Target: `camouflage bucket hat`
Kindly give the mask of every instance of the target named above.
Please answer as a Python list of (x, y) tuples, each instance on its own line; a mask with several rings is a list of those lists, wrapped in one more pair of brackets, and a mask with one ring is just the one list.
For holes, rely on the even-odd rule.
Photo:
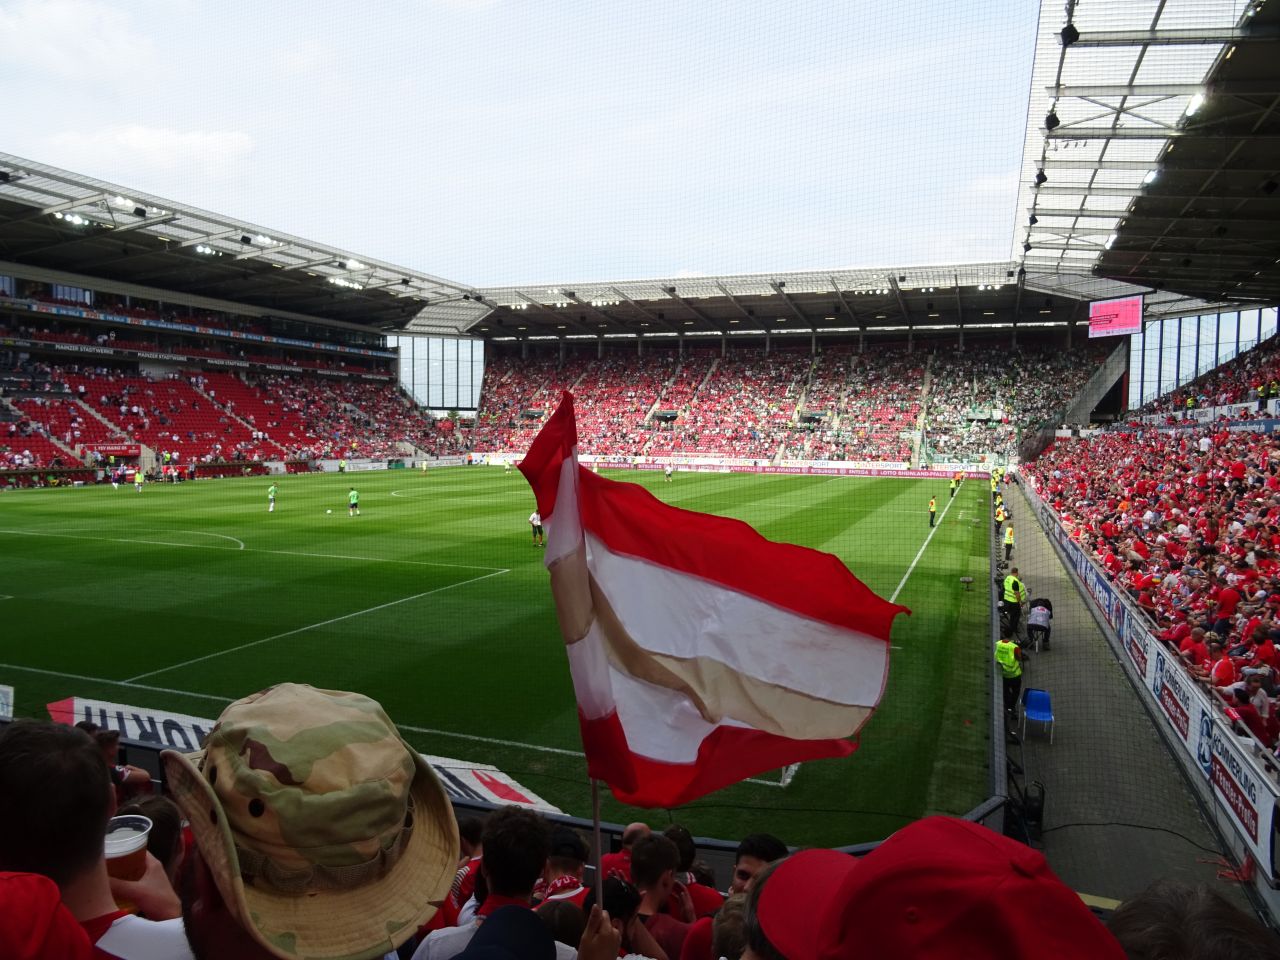
[(379, 704), (359, 694), (329, 691), (289, 682), (228, 705), (198, 754), (162, 753), (168, 787), (191, 826), (194, 838), (230, 912), (264, 947), (285, 960), (362, 960), (380, 957), (398, 947), (433, 915), (452, 882), (459, 853), (457, 825), (448, 798), (431, 768), (402, 738)]

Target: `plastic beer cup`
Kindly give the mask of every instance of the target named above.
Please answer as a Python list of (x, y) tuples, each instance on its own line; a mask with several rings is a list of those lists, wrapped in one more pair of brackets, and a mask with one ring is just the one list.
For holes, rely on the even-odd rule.
[(135, 815), (113, 817), (109, 822), (105, 842), (106, 867), (109, 875), (118, 879), (138, 880), (145, 874), (148, 835), (153, 823), (148, 817)]

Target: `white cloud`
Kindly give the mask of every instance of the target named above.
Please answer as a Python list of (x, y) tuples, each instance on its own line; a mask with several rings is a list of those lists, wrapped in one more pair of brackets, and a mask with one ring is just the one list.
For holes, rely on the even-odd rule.
[(6, 38), (3, 59), (6, 66), (18, 69), (24, 77), (41, 76), (69, 79), (91, 79), (95, 85), (108, 84), (150, 68), (155, 62), (155, 45), (149, 36), (135, 27), (128, 13), (99, 0), (20, 0), (12, 3), (0, 3), (0, 37)]
[(245, 160), (254, 152), (254, 140), (244, 131), (185, 131), (136, 125), (117, 125), (89, 131), (64, 131), (50, 135), (40, 155), (52, 162), (72, 170), (91, 171), (102, 177), (118, 177), (123, 183), (137, 182), (139, 172), (171, 172), (198, 169), (211, 173)]

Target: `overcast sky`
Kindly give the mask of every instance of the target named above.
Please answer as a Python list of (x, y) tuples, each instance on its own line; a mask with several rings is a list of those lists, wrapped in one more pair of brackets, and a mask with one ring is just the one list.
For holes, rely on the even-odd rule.
[(402, 2), (307, 0), (0, 0), (0, 86), (6, 94), (0, 149), (464, 283), (479, 285), (971, 261), (1009, 257), (1038, 9), (1035, 0), (735, 0), (406, 0)]

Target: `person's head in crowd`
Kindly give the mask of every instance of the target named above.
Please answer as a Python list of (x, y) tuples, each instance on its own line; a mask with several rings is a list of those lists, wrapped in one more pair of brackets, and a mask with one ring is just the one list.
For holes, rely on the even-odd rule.
[(689, 830), (680, 824), (672, 824), (663, 830), (663, 836), (672, 841), (676, 847), (678, 854), (677, 871), (681, 874), (686, 874), (690, 871), (697, 852), (696, 846)]
[(484, 821), (480, 816), (468, 815), (457, 819), (458, 826), (461, 858), (468, 858), (478, 855), (481, 849), (481, 839)]
[(625, 827), (621, 837), (621, 844), (624, 849), (631, 849), (637, 841), (650, 834), (651, 830), (648, 824), (641, 822), (632, 822)]
[(716, 885), (716, 879), (714, 871), (711, 866), (707, 862), (700, 860), (695, 860), (691, 866), (690, 873), (694, 883), (714, 889)]
[(587, 845), (578, 832), (565, 825), (558, 825), (551, 829), (550, 842), (550, 852), (547, 859), (544, 877), (548, 883), (560, 877), (571, 877), (581, 880), (590, 853)]
[(114, 810), (115, 802), (108, 771), (95, 740), (82, 730), (46, 721), (18, 720), (0, 728), (0, 870), (37, 873), (49, 877), (64, 891), (104, 863), (104, 841), (108, 822)]
[(531, 809), (511, 805), (493, 812), (486, 820), (482, 836), (483, 853), (481, 867), (490, 895), (528, 901), (536, 882), (543, 873), (551, 849), (549, 828), (546, 821)]
[(120, 734), (116, 731), (101, 727), (97, 724), (87, 720), (76, 722), (75, 727), (90, 735), (98, 746), (104, 759), (109, 766), (113, 766), (118, 763)]
[(136, 814), (146, 817), (153, 823), (148, 835), (148, 851), (162, 864), (171, 883), (176, 883), (184, 852), (182, 829), (182, 816), (176, 804), (166, 796), (150, 795), (131, 802), (119, 808), (116, 815)]
[(550, 900), (537, 907), (536, 912), (555, 941), (577, 948), (586, 925), (586, 915), (581, 907), (569, 901), (563, 900)]
[(59, 888), (49, 877), (30, 872), (0, 872), (0, 956), (8, 960), (89, 960), (93, 953), (89, 939), (84, 929), (62, 902)]
[(746, 948), (745, 925), (745, 914), (747, 894), (735, 894), (727, 898), (713, 919), (712, 942), (713, 956), (727, 960), (739, 960)]
[[(605, 878), (602, 885), (602, 905), (609, 918), (611, 923), (620, 934), (624, 934), (638, 912), (641, 902), (641, 896), (635, 885), (616, 875)], [(595, 902), (595, 894), (594, 889), (588, 896), (583, 906), (584, 912), (589, 913)]]
[(1107, 927), (1123, 947), (1129, 960), (1166, 960), (1172, 958), (1191, 960), (1280, 960), (1280, 948), (1274, 934), (1256, 920), (1228, 902), (1219, 893), (1204, 886), (1191, 886), (1171, 880), (1160, 880), (1119, 906), (1108, 920)]
[(1125, 960), (1121, 946), (1074, 892), (1055, 876), (1041, 853), (972, 822), (934, 815), (905, 827), (860, 860), (833, 850), (808, 850), (785, 859), (757, 877), (747, 901), (745, 960), (883, 960), (888, 957), (927, 960), (980, 957), (984, 960), (1024, 960), (1028, 957), (1052, 957), (1056, 960)]
[(432, 902), (443, 900), (455, 871), (460, 847), (449, 799), (429, 765), (402, 738), (379, 704), (359, 694), (321, 690), (300, 684), (281, 684), (228, 705), (197, 755), (166, 750), (160, 755), (172, 795), (191, 827), (195, 844), (182, 869), (183, 916), (187, 937), (196, 960), (285, 958), (289, 960), (378, 957), (397, 948), (436, 912)]
[(636, 842), (632, 851), (632, 880), (642, 897), (648, 899), (665, 900), (675, 883), (674, 873), (679, 863), (679, 854), (675, 844), (662, 834), (651, 834)]
[(732, 893), (741, 893), (748, 889), (754, 877), (769, 863), (787, 856), (788, 851), (786, 845), (775, 836), (765, 833), (758, 833), (745, 836), (736, 849), (734, 871), (730, 889)]

